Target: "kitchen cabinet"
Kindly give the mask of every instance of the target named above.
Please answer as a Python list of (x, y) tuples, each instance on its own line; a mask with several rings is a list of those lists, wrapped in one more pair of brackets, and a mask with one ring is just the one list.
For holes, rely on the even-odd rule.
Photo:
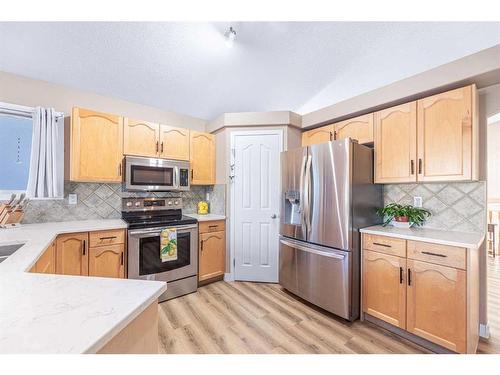
[(73, 275), (84, 276), (88, 275), (88, 235), (87, 231), (82, 233), (72, 233), (59, 235), (56, 240), (56, 274)]
[(333, 124), (333, 140), (339, 140), (344, 139), (349, 137), (358, 141), (358, 143), (363, 144), (371, 143), (374, 141), (373, 134), (373, 113), (368, 113), (370, 114), (363, 115)]
[(199, 270), (198, 279), (200, 283), (208, 280), (216, 280), (222, 278), (225, 272), (225, 247), (226, 243), (225, 228), (225, 221), (215, 221), (199, 222)]
[(412, 333), (456, 352), (466, 353), (466, 271), (414, 260), (408, 260), (407, 317), (407, 330)]
[(125, 118), (123, 135), (124, 141), (124, 154), (128, 155), (150, 157), (159, 157), (159, 130), (160, 128), (159, 124), (145, 121), (141, 121)]
[[(393, 238), (389, 235), (379, 235), (363, 233), (362, 278), (362, 310), (365, 318), (373, 317), (388, 323), (400, 330), (457, 353), (476, 353), (479, 336), (479, 287), (478, 283), (479, 271), (479, 251), (465, 248), (397, 238)], [(401, 244), (392, 240), (405, 241), (407, 251), (403, 254)], [(380, 248), (374, 249), (374, 242)]]
[(374, 115), (374, 137), (375, 183), (390, 183), (413, 182), (417, 181), (417, 172), (416, 168), (417, 156), (417, 102), (414, 101), (376, 112)]
[(160, 157), (168, 159), (185, 160), (190, 160), (190, 130), (161, 124), (160, 127)]
[(109, 277), (116, 278), (125, 278), (125, 265), (124, 267), (125, 259), (125, 250), (123, 244), (117, 244), (115, 245), (109, 245), (97, 247), (91, 247), (89, 250), (89, 276)]
[(70, 173), (70, 178), (73, 181), (90, 182), (122, 182), (123, 138), (123, 118), (119, 116), (103, 113), (75, 107), (72, 112), (71, 123)]
[(33, 267), (31, 268), (30, 272), (38, 273), (42, 273), (53, 274), (56, 272), (56, 244), (54, 241), (44, 252), (39, 258)]
[(377, 318), (404, 329), (406, 328), (406, 284), (404, 276), (406, 269), (406, 259), (373, 251), (365, 250), (363, 256), (363, 311)]
[(190, 131), (190, 156), (191, 178), (191, 185), (211, 185), (215, 184), (215, 136), (208, 133), (194, 131)]
[(475, 84), (432, 96), (417, 101), (417, 125), (418, 143), (417, 147), (418, 163), (418, 181), (468, 180), (477, 179), (477, 157), (478, 127), (476, 101), (477, 97)]
[(332, 140), (333, 129), (333, 125), (331, 124), (325, 126), (314, 129), (309, 130), (302, 133), (302, 147), (325, 142)]

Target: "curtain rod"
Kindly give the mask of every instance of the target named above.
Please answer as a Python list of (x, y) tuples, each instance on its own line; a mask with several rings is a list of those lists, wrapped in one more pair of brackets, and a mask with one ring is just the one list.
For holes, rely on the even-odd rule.
[[(0, 113), (3, 113), (15, 115), (24, 115), (27, 117), (32, 117), (32, 115), (35, 109), (34, 107), (30, 107), (26, 106), (18, 105), (2, 102), (0, 102)], [(54, 111), (55, 117), (64, 117), (64, 113), (62, 112), (58, 112)]]

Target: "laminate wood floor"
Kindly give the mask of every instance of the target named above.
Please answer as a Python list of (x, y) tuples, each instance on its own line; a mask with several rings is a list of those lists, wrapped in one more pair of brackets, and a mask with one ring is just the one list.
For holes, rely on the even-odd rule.
[[(425, 349), (368, 322), (357, 321), (349, 323), (295, 297), (276, 284), (241, 282), (225, 282), (221, 281), (198, 288), (198, 292), (159, 304), (159, 330), (160, 352), (177, 354), (226, 353), (244, 354), (249, 353), (269, 354), (288, 353), (398, 353), (402, 354), (415, 353), (429, 353)], [(489, 341), (480, 341), (478, 353), (500, 353), (500, 263), (498, 259), (489, 263), (489, 315), (492, 337)]]

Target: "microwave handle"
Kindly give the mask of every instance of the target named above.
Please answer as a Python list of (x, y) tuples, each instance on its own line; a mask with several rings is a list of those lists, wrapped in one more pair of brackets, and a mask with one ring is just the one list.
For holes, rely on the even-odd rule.
[[(162, 231), (161, 230), (166, 228), (168, 227), (163, 227), (159, 228), (155, 228), (139, 230), (129, 230), (129, 235), (143, 235), (148, 234), (153, 235), (158, 234)], [(176, 226), (177, 231), (180, 232), (184, 230), (195, 229), (197, 229), (197, 224), (193, 224), (195, 225), (186, 225)]]
[(179, 188), (180, 187), (179, 176), (179, 167), (177, 166), (175, 166), (174, 171), (174, 184), (175, 188)]

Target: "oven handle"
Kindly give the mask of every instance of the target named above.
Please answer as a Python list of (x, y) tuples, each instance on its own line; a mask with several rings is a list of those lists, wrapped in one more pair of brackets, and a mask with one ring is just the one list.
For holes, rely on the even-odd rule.
[(170, 228), (175, 228), (179, 231), (184, 230), (197, 229), (197, 225), (195, 224), (193, 225), (184, 225), (178, 226), (162, 227), (158, 228), (158, 227), (154, 228), (137, 230), (131, 230), (129, 231), (129, 235), (140, 235), (145, 234), (160, 233), (163, 229)]

